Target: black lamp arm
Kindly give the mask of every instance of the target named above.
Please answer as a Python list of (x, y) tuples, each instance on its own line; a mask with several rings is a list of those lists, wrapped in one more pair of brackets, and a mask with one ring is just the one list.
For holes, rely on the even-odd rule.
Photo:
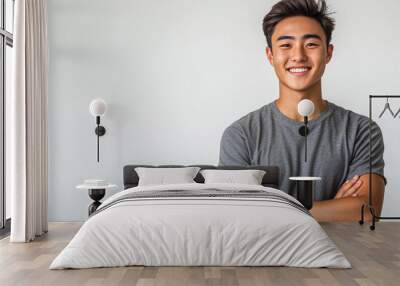
[(308, 122), (308, 116), (306, 116), (304, 117), (305, 133), (305, 162), (307, 162), (307, 140), (308, 130), (307, 126)]
[(97, 126), (95, 130), (95, 134), (97, 135), (97, 162), (99, 162), (99, 137), (104, 135), (106, 131), (104, 127), (100, 125), (100, 116), (96, 116), (96, 124)]

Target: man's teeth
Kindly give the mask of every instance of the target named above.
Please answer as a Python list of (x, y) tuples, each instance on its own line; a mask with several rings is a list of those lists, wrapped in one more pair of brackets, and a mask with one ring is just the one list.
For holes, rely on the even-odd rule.
[(292, 68), (288, 70), (291, 72), (298, 73), (307, 71), (310, 69), (306, 68)]

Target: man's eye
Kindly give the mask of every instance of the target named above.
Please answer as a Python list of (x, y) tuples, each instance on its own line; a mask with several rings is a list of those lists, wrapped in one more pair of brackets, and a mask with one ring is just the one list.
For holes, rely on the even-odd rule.
[(310, 47), (315, 47), (320, 46), (316, 43), (309, 43), (305, 46)]
[(279, 46), (282, 48), (288, 48), (291, 46), (288, 44), (283, 44)]

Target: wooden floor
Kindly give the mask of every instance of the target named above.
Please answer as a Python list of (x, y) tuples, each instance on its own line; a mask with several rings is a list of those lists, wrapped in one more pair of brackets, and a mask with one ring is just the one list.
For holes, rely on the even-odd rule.
[(143, 286), (164, 285), (168, 286), (191, 285), (224, 285), (228, 286), (241, 285), (257, 286), (266, 285), (382, 285), (386, 286), (395, 285), (400, 285), (400, 222), (379, 222), (374, 232), (370, 231), (367, 225), (360, 226), (356, 223), (348, 223), (322, 224), (325, 230), (343, 252), (352, 264), (353, 268), (348, 270), (332, 269), (314, 269), (279, 267), (132, 267), (89, 269), (83, 270), (48, 270), (49, 265), (54, 258), (59, 253), (80, 227), (80, 223), (51, 223), (49, 227), (49, 233), (43, 237), (31, 243), (25, 244), (10, 244), (7, 238), (0, 241), (0, 286), (35, 285), (53, 285), (57, 286), (66, 285), (70, 286), (81, 285), (130, 285)]

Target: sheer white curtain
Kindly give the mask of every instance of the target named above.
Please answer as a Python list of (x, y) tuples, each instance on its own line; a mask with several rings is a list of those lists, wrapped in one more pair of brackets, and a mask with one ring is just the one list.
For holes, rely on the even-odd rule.
[(47, 174), (47, 87), (48, 61), (47, 38), (47, 0), (15, 0), (14, 35), (14, 55), (13, 90), (10, 101), (11, 109), (8, 117), (10, 129), (6, 136), (10, 136), (10, 154), (9, 158), (11, 198), (11, 231), (10, 242), (28, 242), (47, 231), (48, 224), (47, 219), (47, 191), (48, 187)]

